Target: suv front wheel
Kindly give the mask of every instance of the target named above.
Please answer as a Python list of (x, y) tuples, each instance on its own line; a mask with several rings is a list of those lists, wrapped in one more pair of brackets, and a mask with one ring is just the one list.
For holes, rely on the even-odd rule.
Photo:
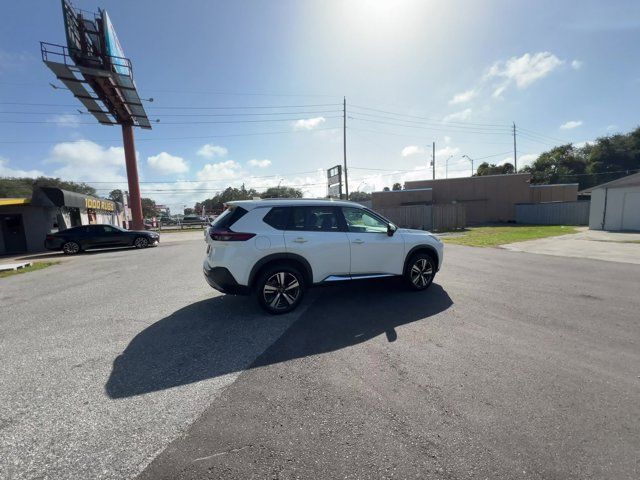
[(408, 263), (404, 276), (405, 278), (405, 282), (410, 289), (418, 291), (427, 289), (431, 284), (436, 273), (436, 269), (434, 261), (432, 257), (425, 253), (418, 253), (413, 256)]
[(255, 285), (257, 298), (260, 305), (263, 309), (272, 314), (282, 314), (287, 313), (295, 309), (302, 300), (304, 293), (304, 280), (302, 275), (296, 268), (286, 265), (275, 265), (264, 270), (259, 276)]

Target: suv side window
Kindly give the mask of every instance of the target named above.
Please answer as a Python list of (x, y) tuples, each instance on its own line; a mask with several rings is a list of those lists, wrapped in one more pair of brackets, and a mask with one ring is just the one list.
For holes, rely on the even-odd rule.
[(280, 230), (284, 230), (286, 229), (291, 209), (290, 207), (274, 207), (264, 216), (263, 221), (275, 229)]
[(364, 209), (348, 207), (343, 207), (342, 210), (347, 224), (348, 232), (369, 233), (387, 233), (388, 223)]
[(336, 232), (342, 231), (335, 208), (330, 206), (302, 206), (298, 207), (292, 207), (288, 224), (286, 229), (294, 231), (313, 231)]

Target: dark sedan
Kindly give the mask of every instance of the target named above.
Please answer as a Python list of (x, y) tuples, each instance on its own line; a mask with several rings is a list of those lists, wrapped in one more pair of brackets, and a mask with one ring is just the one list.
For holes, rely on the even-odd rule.
[(46, 235), (45, 248), (52, 250), (61, 250), (66, 254), (75, 254), (83, 250), (121, 247), (125, 247), (129, 246), (139, 248), (145, 248), (151, 246), (156, 246), (159, 242), (159, 234), (155, 232), (145, 231), (126, 230), (116, 226), (110, 225), (86, 225), (71, 228), (52, 234)]

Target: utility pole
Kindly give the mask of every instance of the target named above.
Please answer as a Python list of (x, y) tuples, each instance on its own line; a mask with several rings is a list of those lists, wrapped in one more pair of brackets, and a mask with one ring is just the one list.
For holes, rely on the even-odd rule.
[(433, 141), (432, 144), (432, 172), (433, 180), (437, 179), (436, 178), (436, 174), (435, 159), (435, 141)]
[(346, 139), (346, 97), (343, 97), (343, 153), (344, 169), (343, 167), (344, 172), (345, 198), (347, 201), (349, 198), (348, 179), (347, 166), (347, 162)]
[(514, 173), (517, 173), (517, 156), (516, 137), (516, 126), (514, 121), (513, 124), (513, 140), (514, 160)]

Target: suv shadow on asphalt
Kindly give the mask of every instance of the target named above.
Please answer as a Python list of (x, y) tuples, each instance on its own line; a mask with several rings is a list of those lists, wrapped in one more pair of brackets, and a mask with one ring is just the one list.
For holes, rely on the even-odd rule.
[(258, 352), (254, 336), (266, 331), (270, 322), (282, 322), (285, 317), (272, 317), (257, 311), (258, 307), (246, 297), (220, 296), (198, 302), (181, 309), (150, 326), (138, 334), (114, 361), (111, 374), (105, 386), (106, 393), (112, 398), (123, 398), (166, 389), (224, 375), (230, 373), (333, 351), (364, 342), (385, 333), (389, 342), (402, 341), (395, 328), (416, 321), (425, 321), (450, 307), (453, 302), (444, 289), (435, 283), (425, 292), (409, 292), (400, 287), (395, 280), (356, 282), (338, 287), (321, 287), (318, 298), (310, 304), (305, 312), (269, 347), (251, 363)]

